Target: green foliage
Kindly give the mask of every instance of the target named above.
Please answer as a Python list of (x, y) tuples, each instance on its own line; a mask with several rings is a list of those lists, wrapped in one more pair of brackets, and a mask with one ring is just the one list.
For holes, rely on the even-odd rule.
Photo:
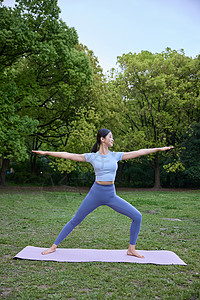
[(193, 59), (185, 56), (184, 53), (179, 53), (168, 48), (166, 51), (160, 54), (153, 54), (144, 50), (139, 54), (134, 54), (130, 53), (118, 58), (119, 64), (122, 70), (116, 81), (120, 88), (123, 99), (125, 110), (125, 122), (124, 126), (127, 132), (129, 142), (133, 133), (142, 131), (144, 136), (141, 140), (141, 135), (137, 138), (138, 144), (142, 143), (147, 147), (151, 147), (155, 145), (160, 146), (164, 144), (176, 144), (187, 127), (198, 121), (199, 117), (199, 82), (198, 84), (199, 62), (200, 58)]
[[(84, 51), (88, 58), (92, 69), (92, 84), (88, 88), (85, 94), (82, 94), (81, 99), (81, 103), (74, 114), (71, 113), (72, 119), (64, 134), (57, 150), (70, 152), (81, 153), (90, 152), (95, 141), (97, 132), (100, 128), (108, 126), (109, 128), (114, 126), (114, 120), (113, 116), (116, 109), (119, 109), (114, 102), (107, 84), (104, 77), (98, 61), (93, 52), (83, 45), (76, 46), (77, 51)], [(77, 164), (76, 162), (57, 159), (53, 159), (53, 163), (60, 171), (69, 173), (79, 169), (81, 174), (81, 172), (91, 172), (91, 166), (88, 164)], [(112, 117), (113, 126), (111, 126), (111, 115)], [(69, 112), (72, 106), (72, 104), (68, 109)]]
[[(64, 58), (67, 50), (67, 45), (75, 45), (78, 41), (77, 34), (73, 28), (68, 28), (65, 23), (59, 19), (59, 14), (60, 10), (57, 5), (57, 1), (30, 1), (23, 0), (19, 1), (16, 1), (17, 3), (13, 9), (4, 6), (0, 8), (1, 10), (1, 22), (0, 20), (1, 29), (0, 42), (1, 56), (0, 60), (2, 69), (13, 64), (23, 57), (27, 58), (34, 55), (38, 62), (44, 60), (46, 63), (53, 62), (60, 57), (59, 56), (61, 51)], [(66, 38), (61, 43), (61, 39), (65, 34), (70, 36), (66, 46)], [(59, 51), (58, 50), (61, 45), (63, 46)]]
[[(123, 163), (122, 177), (122, 181), (121, 185), (122, 187), (137, 188), (152, 188), (154, 185), (154, 173), (152, 169), (149, 165), (147, 160), (145, 157), (141, 157), (140, 159), (132, 161), (130, 160)], [(117, 183), (118, 182), (120, 174), (118, 173), (116, 179)]]
[(1, 85), (0, 96), (1, 100), (0, 105), (0, 158), (2, 155), (4, 159), (14, 159), (18, 161), (24, 160), (27, 156), (25, 143), (26, 137), (32, 133), (35, 129), (38, 123), (37, 121), (26, 115), (25, 116), (21, 116), (17, 114), (17, 105), (13, 105), (13, 99), (17, 92), (17, 88), (13, 82), (6, 82), (7, 77), (6, 76), (2, 82), (1, 80)]
[(200, 125), (199, 123), (189, 128), (187, 132), (183, 135), (183, 139), (182, 140), (181, 145), (184, 149), (181, 156), (181, 159), (185, 168), (185, 169), (182, 173), (182, 175), (184, 179), (184, 185), (187, 186), (199, 187), (200, 185)]
[[(118, 58), (118, 62), (121, 70), (116, 73), (112, 80), (114, 86), (119, 95), (118, 101), (123, 104), (121, 118), (121, 126), (118, 132), (119, 136), (123, 135), (123, 139), (116, 141), (123, 146), (123, 149), (128, 151), (140, 148), (151, 148), (172, 145), (178, 147), (174, 150), (172, 155), (176, 154), (175, 161), (171, 160), (166, 167), (169, 170), (174, 172), (184, 170), (183, 162), (180, 157), (181, 149), (178, 148), (183, 134), (189, 127), (199, 122), (199, 107), (200, 103), (199, 88), (200, 56), (193, 59), (185, 56), (183, 51), (178, 52), (167, 47), (166, 51), (159, 54), (153, 54), (147, 51), (143, 51), (138, 54), (127, 53)], [(157, 175), (159, 174), (158, 156), (150, 155), (148, 158)], [(171, 154), (162, 153), (167, 159)], [(158, 180), (155, 184), (158, 188), (160, 184)]]
[[(0, 63), (1, 67), (0, 80), (1, 78), (0, 90), (3, 98), (1, 108), (2, 115), (1, 126), (2, 146), (0, 148), (0, 156), (18, 161), (26, 158), (26, 137), (32, 135), (34, 145), (38, 146), (42, 144), (51, 145), (50, 147), (57, 148), (66, 146), (67, 140), (71, 131), (71, 123), (75, 121), (77, 115), (77, 111), (87, 107), (87, 102), (83, 101), (83, 97), (91, 83), (92, 71), (89, 64), (89, 59), (85, 53), (76, 48), (78, 41), (78, 36), (74, 28), (69, 28), (59, 17), (60, 10), (57, 5), (57, 1), (28, 1), (22, 0), (17, 2), (15, 8), (1, 7), (0, 34)], [(8, 94), (3, 95), (6, 90)]]
[[(171, 154), (160, 154), (160, 160), (165, 166), (165, 170), (161, 168), (161, 173), (170, 176), (172, 171), (176, 174), (184, 174), (198, 181), (198, 168), (193, 168), (189, 166), (192, 161), (192, 155), (183, 158), (183, 154), (188, 148), (181, 144), (183, 135), (190, 127), (199, 122), (200, 56), (194, 59), (186, 57), (183, 50), (177, 52), (168, 48), (162, 53), (153, 54), (147, 51), (136, 54), (129, 53), (117, 58), (121, 70), (117, 73), (114, 69), (107, 78), (103, 74), (97, 58), (91, 50), (78, 43), (78, 36), (76, 30), (67, 26), (59, 17), (60, 10), (56, 0), (50, 1), (38, 1), (18, 0), (14, 8), (0, 7), (0, 95), (1, 99), (0, 110), (0, 156), (3, 164), (3, 160), (8, 158), (15, 162), (23, 160), (27, 157), (27, 148), (30, 153), (32, 148), (56, 151), (66, 151), (80, 153), (89, 152), (96, 139), (96, 133), (99, 128), (106, 127), (112, 130), (115, 140), (114, 151), (128, 151), (140, 148), (155, 147), (166, 145), (173, 145), (177, 147)], [(49, 158), (49, 162), (56, 171), (69, 175), (71, 173), (81, 177), (84, 172), (91, 175), (91, 167), (87, 164), (79, 164), (69, 161)], [(158, 156), (150, 155), (148, 159), (150, 165), (159, 172)], [(31, 173), (36, 173), (36, 158), (30, 155)], [(133, 171), (132, 166), (129, 172), (137, 172), (137, 168)], [(1, 170), (1, 175), (6, 172)], [(143, 163), (142, 168), (147, 165)], [(166, 170), (171, 173), (166, 174)]]
[[(86, 109), (80, 109), (76, 114), (75, 120), (71, 122), (70, 133), (65, 148), (62, 144), (58, 150), (59, 151), (64, 151), (74, 153), (85, 153), (90, 152), (93, 144), (94, 144), (95, 138), (94, 133), (96, 130), (94, 123), (95, 117), (96, 119), (95, 113), (93, 109), (88, 110)], [(61, 159), (52, 159), (52, 165), (55, 165), (58, 170), (62, 172), (66, 172), (69, 173), (77, 169), (77, 167), (87, 172), (88, 168), (88, 164), (78, 163), (73, 161)]]
[[(168, 172), (180, 172), (185, 170), (185, 166), (183, 164), (181, 158), (181, 152), (185, 149), (179, 147), (178, 151), (173, 151), (173, 153), (172, 155), (168, 155), (167, 160), (170, 160), (170, 162), (164, 164), (163, 168)], [(169, 156), (173, 156), (173, 160), (171, 157)]]

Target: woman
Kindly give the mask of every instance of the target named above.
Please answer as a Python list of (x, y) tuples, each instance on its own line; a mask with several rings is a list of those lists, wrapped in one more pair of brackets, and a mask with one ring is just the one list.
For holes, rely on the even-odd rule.
[(55, 252), (57, 247), (70, 232), (91, 212), (101, 205), (106, 205), (118, 212), (127, 216), (133, 220), (130, 228), (130, 243), (127, 251), (127, 255), (132, 255), (141, 258), (145, 257), (137, 252), (135, 248), (137, 239), (140, 229), (142, 216), (139, 211), (126, 201), (116, 195), (114, 183), (115, 178), (119, 160), (127, 160), (159, 151), (169, 150), (174, 147), (168, 147), (148, 149), (142, 149), (137, 151), (127, 152), (110, 152), (108, 148), (113, 146), (113, 139), (112, 132), (107, 129), (100, 129), (97, 135), (97, 141), (94, 146), (91, 153), (80, 154), (76, 154), (65, 152), (32, 151), (35, 153), (42, 155), (46, 155), (83, 162), (89, 162), (93, 165), (95, 173), (95, 181), (88, 194), (83, 201), (74, 217), (66, 224), (56, 239), (53, 245), (48, 249), (41, 253), (44, 255)]

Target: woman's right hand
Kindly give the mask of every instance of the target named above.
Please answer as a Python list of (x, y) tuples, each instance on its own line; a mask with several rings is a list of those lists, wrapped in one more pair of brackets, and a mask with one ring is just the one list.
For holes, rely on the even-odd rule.
[(32, 150), (32, 152), (40, 155), (46, 155), (48, 153), (46, 151)]

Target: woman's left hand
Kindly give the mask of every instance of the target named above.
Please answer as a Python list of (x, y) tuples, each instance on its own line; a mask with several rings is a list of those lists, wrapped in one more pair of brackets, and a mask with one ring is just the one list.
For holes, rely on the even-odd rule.
[(174, 148), (174, 146), (171, 146), (167, 147), (163, 147), (159, 148), (159, 151), (165, 151), (170, 150)]

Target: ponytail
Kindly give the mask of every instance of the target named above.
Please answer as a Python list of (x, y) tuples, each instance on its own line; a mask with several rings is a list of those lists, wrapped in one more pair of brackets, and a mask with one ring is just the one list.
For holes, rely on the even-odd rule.
[(96, 153), (98, 150), (98, 143), (96, 142), (93, 146), (92, 150), (90, 151)]
[(104, 129), (100, 129), (97, 134), (97, 141), (93, 146), (93, 147), (91, 151), (92, 152), (96, 153), (98, 150), (98, 145), (102, 144), (101, 143), (101, 137), (104, 137), (105, 138), (110, 131), (110, 130), (103, 128)]

